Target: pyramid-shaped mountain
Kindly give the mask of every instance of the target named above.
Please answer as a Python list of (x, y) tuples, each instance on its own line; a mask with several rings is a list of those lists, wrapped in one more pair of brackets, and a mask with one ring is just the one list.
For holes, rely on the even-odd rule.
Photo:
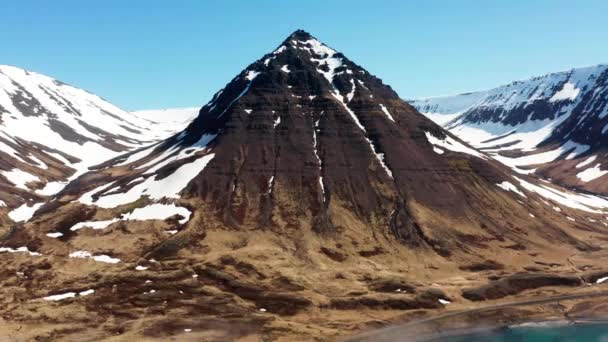
[[(166, 140), (112, 159), (74, 180), (21, 227), (13, 229), (1, 239), (0, 313), (22, 325), (37, 324), (32, 334), (48, 331), (53, 338), (87, 336), (103, 339), (118, 335), (140, 339), (165, 339), (183, 334), (197, 340), (329, 340), (399, 317), (409, 312), (436, 314), (452, 303), (468, 309), (485, 300), (499, 300), (547, 286), (579, 286), (584, 278), (592, 282), (604, 276), (597, 244), (608, 238), (603, 213), (608, 204), (604, 199), (572, 193), (513, 171), (467, 145), (416, 111), (379, 79), (304, 31), (296, 31), (275, 50), (247, 67), (215, 95), (186, 129)], [(60, 324), (78, 329), (54, 329)]]
[[(69, 186), (59, 201), (65, 203), (78, 198), (79, 202), (107, 209), (129, 205), (140, 199), (155, 202), (177, 198), (190, 201), (205, 218), (221, 226), (252, 229), (283, 228), (292, 229), (309, 228), (318, 233), (335, 233), (354, 221), (375, 231), (391, 235), (401, 242), (411, 246), (426, 246), (445, 256), (453, 249), (466, 248), (468, 236), (472, 231), (497, 239), (512, 238), (514, 243), (522, 243), (522, 234), (504, 227), (505, 220), (528, 220), (529, 215), (544, 216), (520, 200), (527, 182), (511, 175), (511, 171), (465, 144), (419, 113), (379, 79), (304, 31), (296, 31), (274, 51), (247, 67), (201, 109), (199, 115), (184, 131), (161, 143), (107, 162), (97, 173), (88, 174)], [(546, 236), (577, 244), (577, 240), (560, 231), (556, 222), (539, 220), (525, 226), (538, 226)], [(508, 191), (496, 185), (518, 183), (524, 185)]]

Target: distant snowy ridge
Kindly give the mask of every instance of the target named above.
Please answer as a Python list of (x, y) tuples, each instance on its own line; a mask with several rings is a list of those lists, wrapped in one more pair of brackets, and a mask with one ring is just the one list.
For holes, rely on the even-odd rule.
[(15, 221), (26, 221), (45, 200), (62, 190), (69, 181), (88, 171), (90, 167), (100, 164), (121, 154), (168, 137), (187, 126), (190, 119), (196, 115), (196, 109), (172, 109), (160, 111), (127, 112), (89, 92), (66, 84), (44, 75), (15, 67), (0, 65), (0, 161), (0, 185), (9, 190), (0, 192), (0, 200), (12, 211), (7, 215)]
[[(409, 101), (418, 110), (462, 139), (522, 173), (533, 173), (556, 180), (563, 185), (581, 187), (587, 190), (608, 193), (608, 188), (598, 184), (608, 169), (608, 163), (605, 151), (608, 141), (608, 65), (597, 65), (549, 74), (521, 81), (516, 81), (490, 90), (451, 96), (427, 98)], [(595, 164), (586, 166), (580, 163), (594, 155), (598, 158)], [(574, 171), (576, 164), (586, 168)]]
[(200, 109), (200, 107), (188, 107), (184, 108), (153, 109), (145, 110), (139, 110), (133, 111), (130, 113), (142, 119), (148, 120), (162, 125), (165, 132), (170, 132), (170, 134), (174, 133), (183, 129), (197, 116)]

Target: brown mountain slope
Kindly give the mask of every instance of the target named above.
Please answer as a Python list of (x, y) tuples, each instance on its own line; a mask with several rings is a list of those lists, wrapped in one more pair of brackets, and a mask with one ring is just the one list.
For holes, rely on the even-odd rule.
[[(114, 336), (161, 339), (176, 335), (181, 339), (308, 339), (345, 335), (379, 320), (395, 319), (404, 313), (431, 314), (443, 309), (449, 300), (457, 307), (506, 297), (543, 286), (578, 286), (583, 272), (603, 272), (596, 263), (607, 237), (600, 210), (608, 205), (602, 199), (580, 196), (527, 179), (514, 177), (510, 170), (461, 142), (410, 107), (379, 79), (301, 30), (294, 33), (276, 50), (249, 66), (220, 91), (186, 130), (161, 143), (112, 160), (75, 180), (37, 213), (33, 220), (3, 236), (3, 263), (4, 276), (1, 281), (3, 319), (9, 325), (37, 326), (19, 336), (72, 339), (85, 333), (94, 340)], [(523, 271), (535, 273), (524, 280), (526, 286), (512, 286), (496, 295), (489, 280)]]

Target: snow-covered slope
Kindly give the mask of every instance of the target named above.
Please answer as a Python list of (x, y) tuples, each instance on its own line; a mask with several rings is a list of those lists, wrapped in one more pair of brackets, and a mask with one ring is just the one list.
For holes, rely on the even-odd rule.
[[(564, 185), (579, 187), (607, 194), (608, 188), (604, 178), (608, 165), (605, 152), (608, 141), (608, 65), (598, 65), (560, 72), (515, 82), (486, 91), (453, 96), (431, 98), (409, 101), (418, 109), (462, 139), (491, 154), (497, 159), (521, 172), (532, 173), (551, 178)], [(593, 162), (582, 163), (593, 158)]]
[(186, 124), (177, 124), (184, 119), (183, 114), (176, 115), (176, 120), (166, 120), (160, 123), (147, 118), (143, 113), (129, 113), (86, 91), (65, 84), (47, 76), (10, 66), (0, 66), (0, 215), (7, 214), (14, 221), (27, 220), (42, 202), (62, 189), (68, 181), (87, 171), (89, 167), (96, 165), (127, 151), (169, 136), (176, 130), (182, 129)]
[(195, 119), (199, 112), (200, 107), (190, 107), (186, 108), (155, 109), (149, 110), (141, 110), (130, 112), (134, 115), (142, 119), (153, 122), (151, 128), (155, 130), (155, 136), (160, 137), (167, 137), (176, 132), (183, 130), (191, 121)]
[(425, 98), (408, 101), (415, 106), (417, 110), (423, 113), (432, 120), (440, 125), (444, 125), (458, 117), (466, 111), (466, 110), (479, 103), (487, 96), (487, 92), (482, 91), (480, 92), (476, 92), (460, 94), (455, 96), (435, 97)]

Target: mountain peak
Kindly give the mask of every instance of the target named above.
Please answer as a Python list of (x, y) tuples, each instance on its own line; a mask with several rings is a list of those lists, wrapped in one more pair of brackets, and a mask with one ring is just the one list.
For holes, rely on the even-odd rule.
[(301, 29), (298, 29), (292, 33), (286, 40), (289, 40), (294, 39), (300, 41), (306, 41), (314, 38), (311, 34), (306, 31)]
[[(93, 177), (87, 187), (95, 196), (81, 196), (80, 203), (110, 208), (129, 204), (134, 200), (144, 197), (151, 201), (182, 199), (196, 204), (200, 213), (220, 226), (251, 229), (274, 227), (278, 229), (300, 229), (336, 234), (340, 226), (352, 225), (350, 213), (363, 226), (375, 225), (374, 231), (386, 230), (402, 243), (415, 248), (423, 247), (445, 256), (450, 247), (459, 248), (464, 241), (437, 220), (468, 220), (470, 227), (501, 227), (499, 216), (467, 216), (462, 213), (476, 212), (496, 199), (480, 189), (504, 192), (497, 184), (516, 182), (507, 169), (487, 156), (468, 147), (405, 103), (391, 88), (356, 64), (299, 29), (283, 44), (242, 71), (205, 105), (187, 129), (157, 145), (110, 162), (106, 166), (129, 170), (113, 178)], [(515, 194), (508, 194), (513, 199), (510, 211), (529, 221), (528, 208)], [(429, 208), (435, 210), (432, 223), (413, 213)], [(472, 196), (483, 198), (475, 203), (461, 200)], [(444, 195), (431, 197), (428, 189)], [(446, 233), (453, 238), (439, 243)], [(113, 187), (106, 186), (112, 180)]]

